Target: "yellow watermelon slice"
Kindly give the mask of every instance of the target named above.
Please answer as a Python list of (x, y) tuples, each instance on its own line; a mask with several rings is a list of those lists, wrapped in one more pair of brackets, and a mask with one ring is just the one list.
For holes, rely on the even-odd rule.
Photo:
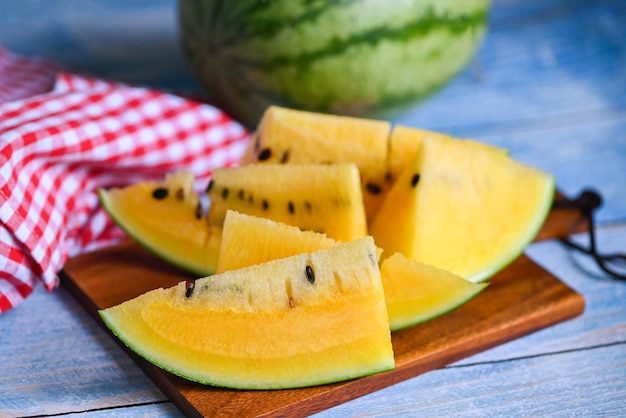
[[(383, 261), (380, 267), (391, 331), (394, 331), (424, 322), (444, 314), (464, 304), (486, 287), (485, 283), (475, 284), (451, 273), (407, 259), (398, 252)], [(240, 268), (275, 259), (303, 253), (308, 253), (336, 245), (335, 241), (322, 234), (309, 231), (303, 231), (295, 227), (265, 219), (229, 211), (224, 222), (223, 237), (219, 258), (218, 272), (234, 268)]]
[(244, 214), (234, 211), (228, 210), (225, 217), (216, 273), (220, 273), (257, 264), (276, 259), (283, 258), (303, 253), (308, 253), (333, 246), (338, 243), (324, 234), (306, 230), (302, 230), (296, 227), (268, 219)]
[(324, 233), (336, 240), (347, 242), (367, 235), (367, 226), (363, 202), (358, 168), (352, 163), (337, 164), (249, 165), (217, 169), (213, 171), (213, 177), (207, 191), (211, 202), (208, 217), (211, 225), (221, 226), (228, 210), (266, 218), (308, 230)]
[(515, 161), (502, 152), (497, 152), (477, 142), (450, 138), (424, 137), (415, 160), (406, 166), (387, 195), (369, 230), (378, 244), (389, 254), (399, 252), (410, 258), (451, 272), (474, 282), (486, 280), (517, 257), (534, 238), (548, 214), (554, 194), (554, 178), (548, 174)]
[(328, 114), (291, 109), (277, 106), (269, 106), (264, 112), (263, 117), (240, 164), (304, 164), (355, 163), (360, 173), (363, 199), (367, 218), (374, 213), (380, 202), (379, 196), (381, 189), (385, 187), (387, 170), (388, 140), (391, 123), (385, 121)]
[(395, 331), (419, 324), (445, 314), (461, 306), (476, 296), (486, 287), (487, 283), (473, 283), (449, 272), (408, 259), (398, 252), (382, 261), (381, 267), (381, 273), (390, 323), (391, 330)]
[(188, 379), (210, 385), (241, 389), (274, 389), (310, 386), (350, 379), (392, 369), (394, 361), (384, 295), (373, 238), (368, 237), (315, 252), (281, 259), (196, 280), (192, 291), (183, 281), (173, 288), (154, 290), (116, 306), (100, 311), (100, 315), (109, 328), (129, 347), (143, 357), (166, 370)]
[(130, 237), (150, 251), (172, 264), (201, 276), (212, 274), (216, 268), (221, 238), (221, 228), (210, 226), (202, 209), (199, 195), (193, 189), (194, 175), (184, 170), (166, 175), (164, 181), (152, 181), (140, 182), (123, 188), (101, 189), (97, 192), (103, 207), (109, 215)]

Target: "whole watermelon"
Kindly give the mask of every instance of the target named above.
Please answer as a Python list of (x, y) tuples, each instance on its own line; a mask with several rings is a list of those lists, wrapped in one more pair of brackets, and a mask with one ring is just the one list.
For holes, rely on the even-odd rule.
[(473, 56), (485, 32), (490, 0), (188, 0), (179, 0), (179, 15), (181, 36), (192, 70), (208, 91), (217, 105), (248, 126), (255, 126), (265, 108), (271, 104), (313, 111), (367, 117), (388, 117), (424, 99), (442, 86), (461, 70)]

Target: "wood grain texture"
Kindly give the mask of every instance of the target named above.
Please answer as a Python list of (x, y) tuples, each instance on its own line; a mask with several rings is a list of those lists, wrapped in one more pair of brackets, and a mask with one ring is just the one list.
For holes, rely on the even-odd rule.
[(338, 406), (314, 415), (315, 418), (368, 417), (536, 417), (588, 417), (593, 416), (622, 417), (625, 406), (623, 380), (626, 367), (626, 354), (625, 345), (607, 346), (486, 363), (482, 362), (463, 365), (454, 365), (428, 373), (352, 402)]
[[(395, 384), (519, 337), (581, 314), (584, 308), (584, 298), (527, 258), (522, 255), (490, 281), (489, 287), (474, 299), (456, 310), (432, 321), (391, 334), (397, 367), (391, 371), (341, 383), (299, 389), (275, 391), (238, 391), (204, 386), (173, 376), (129, 352), (139, 365), (185, 414), (192, 416), (278, 416), (305, 416)], [(134, 243), (130, 241), (119, 245), (77, 257), (66, 262), (63, 272), (63, 283), (98, 321), (97, 310), (116, 305), (157, 287), (170, 287), (187, 278), (183, 273), (158, 259)], [(549, 237), (561, 232), (560, 217), (568, 212), (557, 211), (544, 226), (542, 236)]]
[[(555, 174), (560, 190), (572, 197), (588, 185), (602, 192), (606, 200), (597, 217), (604, 226), (599, 232), (599, 247), (605, 251), (623, 251), (626, 247), (626, 69), (625, 2), (621, 0), (494, 0), (489, 33), (474, 63), (444, 89), (394, 122), (473, 138), (507, 148), (515, 158)], [(495, 416), (623, 416), (626, 409), (626, 367), (623, 356), (626, 351), (626, 284), (607, 279), (587, 257), (575, 254), (552, 240), (531, 245), (527, 253), (535, 261), (585, 297), (586, 307), (582, 315), (456, 362), (316, 414), (316, 418), (336, 417)], [(21, 306), (0, 316), (0, 416), (60, 415), (65, 416), (108, 417), (147, 416), (181, 417), (183, 415), (86, 312), (63, 287), (49, 294), (40, 285)], [(98, 76), (175, 89), (193, 84), (174, 41), (174, 0), (158, 0), (141, 4), (119, 0), (85, 0), (78, 9), (73, 0), (25, 0), (18, 2), (0, 2), (0, 43), (19, 52), (60, 59), (68, 68), (91, 71)]]
[[(119, 347), (86, 312), (66, 290), (60, 288), (51, 294), (39, 286), (24, 304), (0, 316), (0, 417), (15, 417), (86, 412), (109, 408), (118, 408), (130, 405), (142, 405), (169, 401), (166, 397)], [(152, 410), (155, 411), (164, 406), (158, 403)]]

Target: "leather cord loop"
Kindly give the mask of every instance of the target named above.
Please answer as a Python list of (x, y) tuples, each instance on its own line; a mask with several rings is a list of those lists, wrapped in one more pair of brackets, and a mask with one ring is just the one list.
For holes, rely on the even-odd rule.
[(581, 216), (585, 218), (589, 226), (588, 232), (589, 238), (589, 243), (588, 248), (573, 242), (570, 238), (566, 237), (558, 238), (562, 243), (568, 247), (589, 255), (593, 257), (597, 264), (602, 270), (613, 278), (620, 280), (626, 280), (626, 273), (615, 269), (611, 264), (615, 265), (619, 264), (626, 272), (626, 254), (619, 253), (601, 254), (597, 248), (594, 219), (594, 213), (602, 204), (603, 200), (599, 192), (589, 189), (584, 189), (575, 199), (563, 199), (555, 200), (553, 204), (553, 209), (577, 209), (581, 212)]

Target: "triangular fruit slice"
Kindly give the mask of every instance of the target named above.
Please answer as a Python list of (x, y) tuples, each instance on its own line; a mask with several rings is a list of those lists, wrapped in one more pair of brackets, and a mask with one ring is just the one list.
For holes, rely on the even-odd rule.
[[(391, 330), (393, 331), (421, 323), (442, 315), (460, 306), (480, 292), (487, 284), (475, 284), (451, 273), (407, 259), (398, 252), (382, 262), (381, 273)], [(218, 272), (234, 268), (245, 267), (275, 259), (299, 254), (312, 252), (335, 245), (335, 242), (324, 235), (310, 231), (303, 231), (295, 227), (265, 219), (229, 211), (224, 222), (222, 246), (220, 250)]]
[(270, 389), (291, 388), (322, 384), (350, 379), (392, 369), (395, 365), (382, 283), (376, 257), (376, 248), (370, 236), (362, 239), (315, 252), (281, 259), (196, 280), (193, 290), (183, 282), (169, 289), (156, 289), (114, 307), (100, 311), (100, 315), (109, 328), (129, 347), (148, 360), (168, 371), (191, 380), (216, 386), (243, 389)]
[(217, 273), (249, 266), (280, 258), (283, 258), (303, 253), (308, 253), (333, 246), (338, 242), (323, 234), (306, 230), (302, 230), (296, 227), (264, 218), (243, 214), (235, 211), (228, 210), (223, 225), (223, 230), (217, 267)]
[(150, 181), (140, 182), (123, 188), (99, 189), (98, 194), (103, 207), (116, 224), (137, 242), (158, 256), (179, 267), (202, 276), (212, 274), (216, 269), (221, 233), (221, 228), (210, 227), (201, 206), (199, 195), (193, 189), (194, 176), (191, 172), (179, 171), (166, 175), (164, 181)]
[(451, 311), (464, 304), (483, 290), (488, 285), (485, 283), (475, 284), (449, 272), (408, 259), (398, 252), (383, 260), (380, 268), (382, 277), (391, 330), (395, 331), (428, 321)]
[(356, 163), (361, 176), (362, 192), (367, 217), (378, 207), (378, 194), (385, 181), (390, 123), (386, 121), (335, 115), (291, 109), (271, 105), (266, 110), (241, 163), (280, 164), (341, 163)]
[(262, 165), (249, 165), (217, 169), (213, 171), (213, 177), (207, 189), (211, 202), (208, 216), (210, 224), (221, 226), (228, 209), (247, 214), (270, 219), (308, 230), (324, 233), (334, 239), (345, 242), (366, 236), (367, 230), (358, 170), (354, 164), (346, 164)]
[(514, 260), (534, 238), (548, 214), (554, 194), (554, 178), (548, 174), (514, 161), (502, 152), (495, 152), (476, 142), (456, 139), (442, 140), (424, 138), (414, 163), (407, 165), (390, 191), (369, 228), (377, 243), (388, 254), (399, 252), (410, 258), (451, 272), (474, 282), (485, 280)]
[[(414, 162), (420, 148), (422, 141), (453, 141), (458, 139), (446, 134), (417, 128), (395, 125), (392, 131), (389, 140), (388, 166), (387, 173), (386, 182), (382, 188), (379, 196), (381, 200), (381, 205), (389, 191), (406, 166)], [(508, 150), (469, 139), (462, 139), (474, 146), (483, 148), (487, 152), (491, 152), (504, 154), (508, 154)]]

